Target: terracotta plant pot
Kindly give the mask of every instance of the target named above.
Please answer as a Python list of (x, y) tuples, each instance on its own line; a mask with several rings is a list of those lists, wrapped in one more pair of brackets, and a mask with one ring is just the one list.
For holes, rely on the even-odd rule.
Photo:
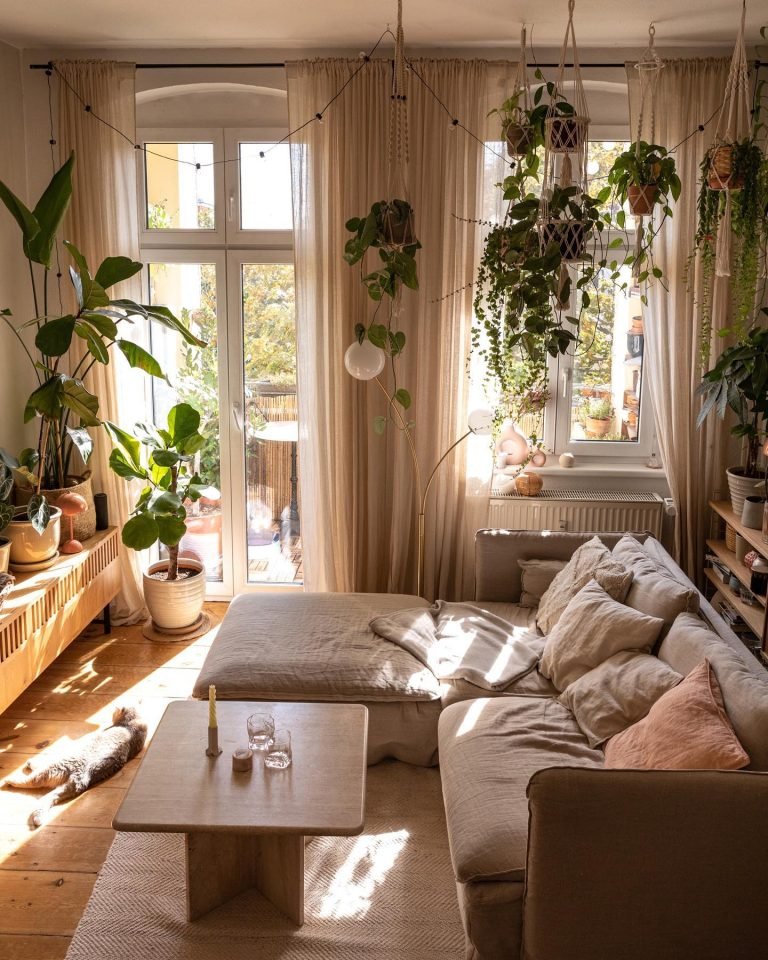
[(152, 564), (143, 576), (144, 598), (154, 625), (157, 629), (177, 632), (194, 625), (200, 617), (205, 597), (206, 582), (203, 565), (199, 561), (189, 558), (179, 558), (179, 570), (193, 570), (192, 576), (172, 581), (154, 578), (151, 574), (168, 570), (169, 560), (163, 560)]
[(545, 126), (549, 150), (555, 153), (577, 153), (583, 145), (586, 134), (588, 121), (578, 117), (554, 117), (547, 120)]
[(10, 551), (11, 541), (5, 538), (0, 538), (0, 573), (6, 573), (9, 568)]
[(524, 125), (512, 122), (508, 124), (505, 133), (507, 148), (507, 152), (510, 157), (518, 157), (525, 156), (532, 144), (534, 139), (534, 131), (532, 127), (528, 125)]
[(53, 559), (58, 549), (60, 538), (61, 511), (57, 508), (52, 507), (50, 521), (42, 534), (38, 534), (26, 516), (26, 510), (20, 510), (4, 532), (10, 542), (9, 564), (13, 569), (23, 570), (31, 564), (41, 564)]
[(585, 234), (584, 225), (577, 221), (549, 221), (541, 224), (540, 229), (545, 248), (553, 241), (558, 243), (562, 259), (567, 262), (579, 260), (583, 258), (585, 246)]
[[(96, 529), (96, 517), (91, 478), (89, 476), (84, 478), (72, 477), (65, 488), (45, 489), (41, 491), (51, 507), (55, 506), (59, 497), (65, 493), (74, 493), (84, 497), (88, 508), (82, 513), (74, 517), (74, 539), (82, 542), (95, 535)], [(19, 505), (26, 505), (33, 494), (32, 490), (16, 487), (14, 495), (15, 502)], [(67, 524), (67, 533), (69, 536), (69, 524)]]
[(639, 185), (633, 184), (627, 188), (627, 197), (631, 213), (635, 216), (645, 216), (651, 213), (659, 194), (659, 188), (654, 184)]
[(602, 437), (606, 435), (610, 432), (612, 421), (611, 419), (598, 419), (587, 417), (586, 420), (586, 430), (587, 434), (596, 437)]
[(734, 176), (733, 170), (734, 162), (734, 145), (726, 144), (718, 147), (713, 151), (710, 157), (708, 177), (708, 185), (711, 190), (740, 189), (744, 186), (744, 176)]

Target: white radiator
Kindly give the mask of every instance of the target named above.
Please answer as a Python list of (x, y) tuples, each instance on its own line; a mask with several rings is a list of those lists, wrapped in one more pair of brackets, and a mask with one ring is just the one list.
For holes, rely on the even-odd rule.
[(661, 537), (664, 500), (656, 493), (615, 491), (571, 490), (550, 490), (533, 497), (522, 496), (516, 493), (504, 494), (493, 493), (490, 501), (489, 527), (522, 530), (546, 530), (580, 532), (636, 532), (649, 531), (657, 540)]

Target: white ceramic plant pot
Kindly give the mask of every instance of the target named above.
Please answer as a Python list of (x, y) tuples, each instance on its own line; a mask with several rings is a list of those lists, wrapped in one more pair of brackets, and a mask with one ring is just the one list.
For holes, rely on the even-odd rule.
[(10, 549), (10, 540), (4, 538), (0, 538), (0, 573), (6, 573), (9, 567)]
[(11, 565), (17, 565), (23, 569), (24, 565), (43, 563), (54, 557), (58, 549), (60, 538), (61, 510), (54, 507), (51, 511), (50, 521), (45, 529), (40, 535), (26, 518), (26, 509), (21, 510), (4, 531), (4, 535), (10, 542), (10, 553), (9, 560)]
[(151, 565), (143, 577), (144, 593), (145, 601), (154, 625), (158, 630), (179, 631), (192, 626), (199, 618), (204, 603), (206, 583), (203, 565), (199, 561), (189, 558), (179, 558), (179, 569), (194, 569), (194, 575), (173, 581), (152, 578), (151, 574), (160, 571), (167, 570), (169, 561), (163, 560)]
[(733, 511), (740, 520), (742, 516), (744, 501), (747, 496), (753, 495), (759, 495), (763, 486), (763, 481), (759, 478), (743, 476), (743, 467), (733, 467), (726, 470)]

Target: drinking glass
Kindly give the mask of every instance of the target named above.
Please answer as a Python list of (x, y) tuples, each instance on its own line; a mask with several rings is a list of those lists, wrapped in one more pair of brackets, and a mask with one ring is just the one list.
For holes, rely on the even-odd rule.
[(285, 769), (291, 765), (292, 761), (292, 748), (290, 731), (279, 729), (275, 731), (271, 744), (267, 749), (264, 759), (265, 766), (274, 769)]
[(252, 751), (266, 751), (272, 743), (275, 730), (275, 725), (273, 716), (265, 712), (261, 712), (251, 715), (247, 720), (247, 726), (249, 746)]

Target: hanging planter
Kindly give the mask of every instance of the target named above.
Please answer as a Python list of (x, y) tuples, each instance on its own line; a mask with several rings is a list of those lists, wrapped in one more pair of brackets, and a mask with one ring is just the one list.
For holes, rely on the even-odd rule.
[(735, 190), (743, 188), (745, 181), (745, 173), (739, 169), (739, 164), (737, 158), (737, 144), (730, 143), (717, 145), (711, 148), (707, 155), (708, 161), (707, 186), (712, 190)]
[(537, 124), (533, 116), (526, 58), (527, 43), (525, 26), (521, 30), (520, 53), (514, 84), (514, 91), (503, 103), (500, 107), (490, 111), (489, 116), (497, 115), (501, 121), (502, 135), (506, 142), (507, 152), (510, 158), (519, 159), (528, 155), (531, 150), (540, 144), (542, 137), (540, 120)]
[(633, 216), (646, 216), (650, 214), (659, 197), (659, 187), (655, 184), (649, 184), (641, 185), (633, 184), (628, 187), (627, 194), (627, 198), (630, 210)]
[[(588, 141), (589, 117), (585, 116), (566, 116), (554, 115), (547, 118), (545, 122), (545, 147), (554, 154), (577, 154), (585, 150)], [(555, 109), (560, 109), (564, 105), (560, 104)]]
[(554, 242), (558, 244), (562, 260), (566, 262), (573, 262), (583, 259), (586, 242), (586, 231), (584, 223), (577, 221), (565, 221), (550, 219), (539, 224), (542, 241), (545, 247)]
[(526, 155), (534, 143), (536, 135), (536, 132), (531, 125), (514, 122), (510, 122), (505, 129), (505, 137), (507, 148), (507, 152), (510, 158), (518, 158)]
[(410, 246), (417, 243), (414, 224), (414, 213), (408, 201), (395, 199), (387, 202), (383, 202), (381, 206), (381, 233), (384, 244), (393, 247), (401, 247)]

